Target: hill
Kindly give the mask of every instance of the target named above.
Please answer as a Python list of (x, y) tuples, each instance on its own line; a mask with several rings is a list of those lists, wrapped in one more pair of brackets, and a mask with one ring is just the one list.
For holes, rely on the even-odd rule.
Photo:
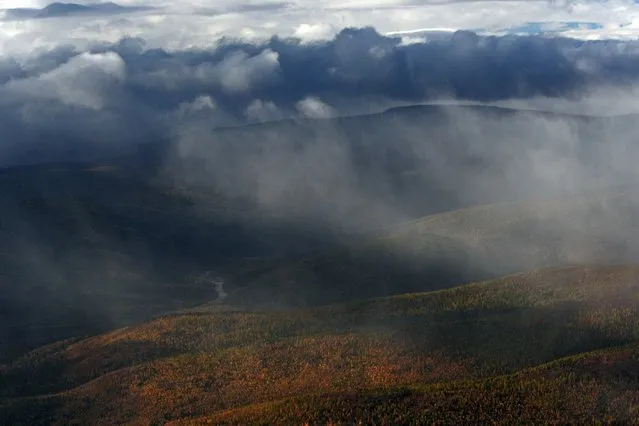
[(307, 306), (375, 296), (441, 289), (465, 283), (539, 268), (563, 265), (619, 264), (636, 262), (639, 257), (638, 198), (633, 188), (609, 188), (578, 195), (477, 206), (428, 216), (388, 229), (371, 238), (326, 251), (299, 261), (285, 263), (252, 280), (239, 277), (240, 288), (230, 295), (229, 302), (252, 306)]
[(88, 4), (53, 2), (42, 8), (15, 8), (5, 9), (6, 13), (4, 20), (18, 20), (39, 19), (78, 16), (106, 15), (146, 10), (150, 7), (140, 7), (124, 6), (111, 2)]
[[(532, 370), (516, 373), (564, 357), (635, 342), (639, 339), (637, 291), (639, 271), (636, 267), (603, 266), (599, 267), (568, 267), (542, 270), (436, 292), (389, 297), (311, 309), (287, 311), (218, 311), (204, 307), (198, 312), (170, 315), (139, 326), (126, 328), (84, 340), (61, 342), (38, 350), (5, 367), (0, 378), (2, 416), (7, 421), (108, 424), (123, 422), (149, 423), (209, 416), (218, 419), (263, 419), (281, 420), (288, 417), (321, 421), (328, 415), (347, 421), (362, 415), (388, 420), (409, 405), (434, 407), (421, 414), (437, 420), (450, 413), (491, 416), (506, 403), (506, 412), (516, 416), (520, 409), (528, 415), (550, 403), (549, 417), (562, 408), (551, 396), (572, 388), (571, 409), (562, 414), (569, 417), (600, 413), (589, 406), (578, 408), (581, 394), (597, 384), (573, 373), (571, 363), (555, 363), (550, 371), (558, 371), (559, 378)], [(489, 397), (483, 414), (466, 409), (454, 411), (467, 400), (478, 404)], [(607, 401), (601, 414), (623, 419), (629, 411), (611, 412)], [(380, 412), (368, 408), (375, 401), (381, 401)], [(603, 390), (616, 388), (615, 381), (602, 384)], [(351, 400), (354, 413), (343, 411)], [(626, 403), (633, 394), (623, 395), (620, 403)], [(624, 360), (611, 370), (625, 368)]]
[(639, 415), (636, 404), (639, 397), (636, 369), (639, 365), (639, 346), (633, 344), (626, 347), (597, 351), (566, 358), (531, 369), (501, 377), (444, 384), (408, 387), (360, 394), (349, 392), (292, 398), (280, 401), (252, 405), (201, 418), (182, 420), (169, 423), (183, 425), (212, 424), (303, 424), (310, 423), (351, 424), (360, 422), (366, 424), (539, 424), (599, 424), (604, 423), (635, 424)]

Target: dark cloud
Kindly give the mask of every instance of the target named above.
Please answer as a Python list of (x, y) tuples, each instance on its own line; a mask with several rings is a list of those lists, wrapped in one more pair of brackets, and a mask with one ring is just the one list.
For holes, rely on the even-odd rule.
[[(405, 45), (399, 37), (384, 37), (371, 28), (344, 30), (329, 42), (303, 43), (298, 40), (273, 38), (257, 45), (223, 38), (215, 49), (171, 51), (147, 48), (143, 39), (126, 38), (114, 44), (95, 44), (85, 53), (64, 45), (28, 60), (5, 58), (0, 61), (0, 101), (4, 164), (11, 163), (8, 147), (24, 147), (35, 142), (42, 144), (44, 139), (76, 141), (86, 143), (117, 135), (119, 146), (145, 138), (162, 139), (175, 124), (177, 110), (184, 116), (184, 106), (207, 97), (211, 99), (210, 121), (216, 125), (239, 125), (248, 122), (299, 116), (326, 116), (361, 112), (363, 104), (378, 105), (381, 109), (398, 102), (418, 102), (443, 98), (460, 100), (489, 101), (538, 97), (577, 99), (598, 88), (621, 87), (634, 84), (639, 76), (639, 43), (628, 41), (577, 41), (572, 39), (508, 36), (486, 37), (463, 31), (428, 42)], [(85, 141), (83, 135), (97, 133), (88, 125), (99, 127), (101, 132)], [(51, 133), (55, 138), (42, 137)]]

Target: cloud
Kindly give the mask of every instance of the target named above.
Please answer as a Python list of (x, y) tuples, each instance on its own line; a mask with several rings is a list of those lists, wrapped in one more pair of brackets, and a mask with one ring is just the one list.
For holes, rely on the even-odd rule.
[(272, 121), (284, 118), (285, 116), (284, 112), (279, 109), (273, 102), (267, 101), (263, 101), (259, 99), (255, 99), (246, 107), (245, 114), (249, 122), (261, 122)]
[[(13, 143), (4, 143), (3, 152), (7, 154), (7, 145), (28, 153), (27, 145), (48, 140), (63, 140), (67, 143), (106, 146), (130, 146), (142, 140), (164, 140), (177, 133), (176, 126), (231, 126), (295, 117), (313, 118), (376, 112), (398, 105), (439, 102), (448, 100), (486, 103), (507, 102), (520, 108), (563, 108), (596, 114), (611, 112), (602, 99), (613, 99), (618, 92), (615, 112), (636, 111), (636, 103), (629, 94), (634, 93), (639, 77), (639, 41), (576, 41), (572, 39), (531, 36), (483, 36), (467, 31), (441, 34), (437, 37), (408, 43), (401, 37), (384, 36), (372, 28), (346, 28), (331, 40), (308, 43), (298, 39), (275, 37), (257, 42), (218, 38), (214, 48), (207, 47), (178, 50), (155, 48), (141, 37), (126, 37), (113, 42), (92, 43), (83, 50), (73, 45), (62, 45), (36, 53), (0, 56), (0, 123)], [(6, 155), (1, 164), (7, 164), (24, 156)], [(96, 137), (93, 126), (102, 129)]]
[(125, 78), (125, 64), (120, 56), (112, 52), (100, 54), (81, 53), (58, 67), (39, 76), (13, 80), (2, 86), (2, 92), (6, 95), (23, 99), (53, 99), (70, 106), (77, 106), (94, 109), (99, 109), (103, 107), (106, 99), (115, 86), (121, 84)]
[(328, 22), (318, 22), (320, 23), (311, 24), (303, 23), (297, 26), (293, 32), (293, 36), (302, 40), (323, 40), (331, 38), (331, 36), (337, 33), (336, 28)]
[[(331, 39), (345, 27), (373, 26), (382, 34), (411, 34), (417, 37), (443, 28), (450, 31), (463, 30), (502, 35), (523, 28), (531, 29), (537, 24), (538, 30), (555, 28), (553, 35), (568, 36), (583, 39), (637, 39), (639, 35), (639, 8), (633, 0), (581, 1), (560, 4), (556, 2), (515, 0), (453, 1), (422, 1), (408, 0), (381, 2), (375, 1), (340, 2), (333, 0), (314, 1), (304, 0), (291, 0), (286, 2), (256, 1), (235, 2), (228, 0), (203, 1), (198, 0), (170, 2), (166, 1), (152, 2), (153, 9), (145, 8), (150, 4), (143, 0), (128, 0), (119, 2), (121, 6), (130, 8), (116, 15), (99, 14), (21, 21), (0, 21), (0, 53), (22, 54), (56, 46), (70, 44), (82, 50), (96, 42), (115, 42), (124, 37), (139, 37), (145, 39), (149, 47), (176, 50), (192, 48), (213, 48), (221, 37), (227, 37), (247, 41), (266, 40), (274, 36), (283, 38), (295, 36), (306, 42)], [(2, 4), (8, 8), (30, 7), (43, 8), (48, 2), (26, 0), (11, 0)], [(79, 4), (95, 7), (94, 2), (78, 1)]]
[(186, 117), (203, 113), (208, 113), (215, 110), (217, 106), (214, 100), (210, 96), (204, 95), (196, 97), (192, 102), (185, 102), (180, 105), (177, 110), (178, 117)]
[[(296, 102), (307, 96), (319, 96), (320, 92), (341, 91), (410, 97), (409, 92), (415, 92), (419, 97), (448, 90), (455, 96), (474, 99), (524, 96), (533, 92), (562, 94), (586, 84), (614, 82), (617, 77), (624, 81), (636, 78), (637, 42), (575, 42), (568, 39), (535, 37), (497, 36), (482, 37), (470, 32), (455, 32), (435, 40), (405, 44), (400, 37), (384, 37), (371, 28), (344, 30), (327, 43), (301, 44), (294, 39), (275, 38), (259, 43), (246, 43), (229, 40), (219, 41), (215, 49), (191, 49), (179, 51), (151, 48), (145, 39), (127, 37), (113, 43), (102, 43), (89, 46), (89, 52), (98, 53), (117, 52), (130, 70), (132, 83), (159, 88), (182, 89), (189, 85), (216, 86), (217, 90), (236, 95), (271, 87), (273, 92), (287, 92)], [(66, 45), (29, 57), (5, 56), (1, 69), (5, 80), (52, 69), (82, 52)], [(479, 85), (486, 85), (486, 96), (480, 93)]]
[(334, 109), (322, 101), (318, 98), (314, 97), (308, 97), (296, 103), (296, 109), (300, 112), (306, 117), (313, 118), (329, 118), (337, 115)]
[(270, 79), (279, 71), (278, 53), (266, 49), (256, 55), (251, 57), (245, 52), (237, 51), (230, 54), (215, 66), (210, 68), (198, 69), (197, 74), (200, 79), (207, 80), (218, 80), (223, 90), (229, 93), (245, 92), (251, 89), (254, 84), (261, 83)]

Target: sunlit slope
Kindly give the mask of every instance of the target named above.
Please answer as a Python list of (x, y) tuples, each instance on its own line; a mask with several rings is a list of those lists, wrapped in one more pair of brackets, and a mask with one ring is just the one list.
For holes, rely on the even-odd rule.
[(502, 203), (474, 207), (430, 216), (401, 225), (366, 241), (354, 243), (337, 250), (330, 250), (302, 261), (291, 262), (258, 278), (242, 282), (243, 288), (230, 296), (232, 302), (261, 306), (304, 306), (374, 296), (440, 289), (469, 282), (545, 267), (566, 265), (615, 264), (633, 263), (639, 260), (639, 196), (633, 188), (615, 188), (561, 198), (547, 198), (527, 201)]
[(356, 424), (360, 422), (364, 424), (570, 424), (639, 424), (639, 374), (639, 345), (633, 345), (580, 354), (506, 376), (441, 384), (411, 386), (360, 393), (350, 391), (299, 397), (247, 406), (195, 419), (184, 419), (170, 424), (188, 425), (209, 424)]
[(65, 423), (73, 420), (83, 423), (150, 422), (210, 415), (252, 404), (321, 393), (353, 393), (358, 395), (409, 386), (477, 379), (513, 372), (583, 352), (634, 342), (639, 339), (639, 271), (637, 267), (571, 267), (542, 270), (437, 292), (390, 297), (313, 309), (289, 311), (219, 312), (171, 315), (137, 327), (127, 328), (77, 342), (63, 342), (40, 349), (4, 368), (0, 381), (4, 417), (13, 420), (32, 417), (31, 421)]

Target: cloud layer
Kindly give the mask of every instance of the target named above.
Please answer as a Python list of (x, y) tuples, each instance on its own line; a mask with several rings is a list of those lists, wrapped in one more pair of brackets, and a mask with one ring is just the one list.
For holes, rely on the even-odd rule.
[[(365, 1), (328, 4), (323, 13), (307, 3), (222, 3), (156, 4), (149, 10), (143, 2), (124, 2), (128, 12), (103, 12), (95, 16), (7, 19), (0, 24), (0, 87), (0, 165), (117, 155), (143, 143), (184, 141), (184, 134), (209, 134), (214, 128), (285, 119), (319, 119), (376, 112), (400, 105), (451, 101), (493, 104), (591, 114), (619, 114), (639, 112), (635, 95), (639, 72), (639, 40), (591, 40), (533, 35), (481, 35), (489, 31), (489, 19), (480, 31), (422, 31), (427, 15), (441, 9), (494, 7), (496, 16), (513, 5), (509, 2), (378, 2), (374, 5)], [(633, 12), (632, 3), (567, 3), (562, 5), (532, 2), (530, 7), (555, 11), (545, 18), (586, 19), (600, 9)], [(245, 25), (239, 33), (209, 24), (217, 21), (233, 26), (239, 18)], [(354, 18), (318, 21), (308, 18), (322, 13)], [(339, 28), (354, 22), (376, 22), (381, 27)], [(563, 23), (558, 32), (581, 31), (583, 27)], [(509, 12), (500, 25), (516, 24)], [(389, 17), (403, 22), (394, 26), (382, 21)], [(8, 5), (42, 8), (45, 3)], [(525, 14), (526, 21), (538, 17), (533, 13)], [(545, 32), (558, 29), (538, 24)], [(450, 27), (470, 27), (476, 24), (464, 23)], [(594, 31), (604, 27), (593, 25), (585, 29)], [(392, 29), (398, 35), (382, 35)], [(71, 31), (59, 30), (69, 24)]]
[(382, 36), (374, 28), (344, 29), (334, 38), (325, 42), (303, 43), (298, 40), (275, 37), (259, 44), (221, 39), (215, 48), (174, 51), (150, 48), (141, 38), (125, 38), (115, 43), (95, 43), (85, 51), (72, 46), (60, 46), (26, 58), (8, 55), (0, 58), (0, 124), (3, 128), (3, 164), (11, 163), (14, 150), (26, 152), (30, 144), (78, 144), (83, 143), (117, 145), (165, 138), (185, 122), (204, 121), (213, 127), (238, 125), (291, 117), (323, 118), (372, 112), (398, 105), (447, 100), (481, 102), (504, 102), (523, 107), (561, 106), (573, 112), (604, 114), (638, 112), (633, 92), (639, 77), (639, 41), (583, 41), (535, 36), (482, 36), (466, 31), (455, 32), (432, 41), (407, 43), (399, 37)]
[[(94, 1), (78, 0), (79, 7), (47, 7), (48, 2), (41, 0), (10, 0), (3, 2), (4, 11), (0, 8), (0, 54), (9, 52), (16, 54), (70, 43), (81, 48), (97, 41), (115, 42), (123, 37), (142, 37), (152, 47), (174, 50), (214, 46), (218, 38), (225, 37), (240, 38), (246, 40), (264, 40), (276, 35), (283, 37), (295, 36), (307, 42), (330, 39), (346, 27), (374, 26), (381, 33), (402, 34), (407, 41), (432, 37), (434, 31), (470, 30), (486, 34), (541, 33), (585, 39), (636, 39), (639, 35), (639, 8), (633, 0), (590, 1), (458, 0), (396, 0), (390, 1), (368, 0), (347, 1), (323, 0), (319, 2), (307, 0), (269, 1), (192, 0), (149, 2), (142, 0), (122, 0), (119, 7)], [(34, 12), (38, 19), (28, 19)], [(35, 12), (24, 8), (39, 8)]]
[[(630, 173), (626, 152), (633, 152), (630, 127), (607, 129), (608, 120), (584, 127), (563, 119), (504, 117), (491, 121), (475, 114), (444, 115), (426, 123), (385, 118), (384, 124), (342, 127), (342, 121), (326, 119), (382, 111), (396, 106), (429, 103), (498, 104), (517, 108), (599, 115), (639, 113), (636, 97), (639, 74), (639, 43), (630, 41), (591, 41), (533, 36), (483, 36), (467, 31), (451, 33), (431, 40), (407, 43), (403, 38), (384, 36), (371, 27), (343, 29), (334, 39), (309, 44), (294, 38), (274, 37), (260, 43), (221, 39), (215, 48), (177, 50), (150, 48), (143, 38), (125, 38), (115, 43), (94, 43), (86, 50), (64, 45), (27, 58), (4, 56), (0, 68), (0, 163), (4, 166), (34, 162), (113, 157), (130, 152), (149, 142), (172, 147), (176, 162), (166, 165), (183, 178), (182, 159), (205, 161), (203, 174), (186, 178), (213, 182), (223, 194), (242, 194), (259, 204), (287, 214), (301, 205), (330, 217), (346, 218), (353, 209), (362, 209), (383, 217), (401, 217), (404, 212), (393, 211), (394, 184), (379, 174), (397, 162), (423, 161), (413, 168), (434, 174), (429, 179), (462, 201), (445, 205), (467, 205), (486, 200), (502, 184), (501, 194), (515, 195), (523, 188), (554, 188), (559, 181), (565, 189), (596, 180), (597, 159), (613, 156), (604, 166)], [(465, 194), (466, 181), (451, 179), (449, 171), (466, 167), (465, 162), (498, 165)], [(219, 128), (293, 118), (289, 125), (225, 132)], [(586, 167), (572, 157), (575, 146), (594, 144)], [(365, 179), (353, 172), (372, 155)], [(327, 193), (332, 193), (336, 203), (326, 203)], [(448, 143), (460, 153), (447, 153)], [(616, 138), (621, 144), (605, 145)], [(512, 143), (522, 151), (510, 151)]]

